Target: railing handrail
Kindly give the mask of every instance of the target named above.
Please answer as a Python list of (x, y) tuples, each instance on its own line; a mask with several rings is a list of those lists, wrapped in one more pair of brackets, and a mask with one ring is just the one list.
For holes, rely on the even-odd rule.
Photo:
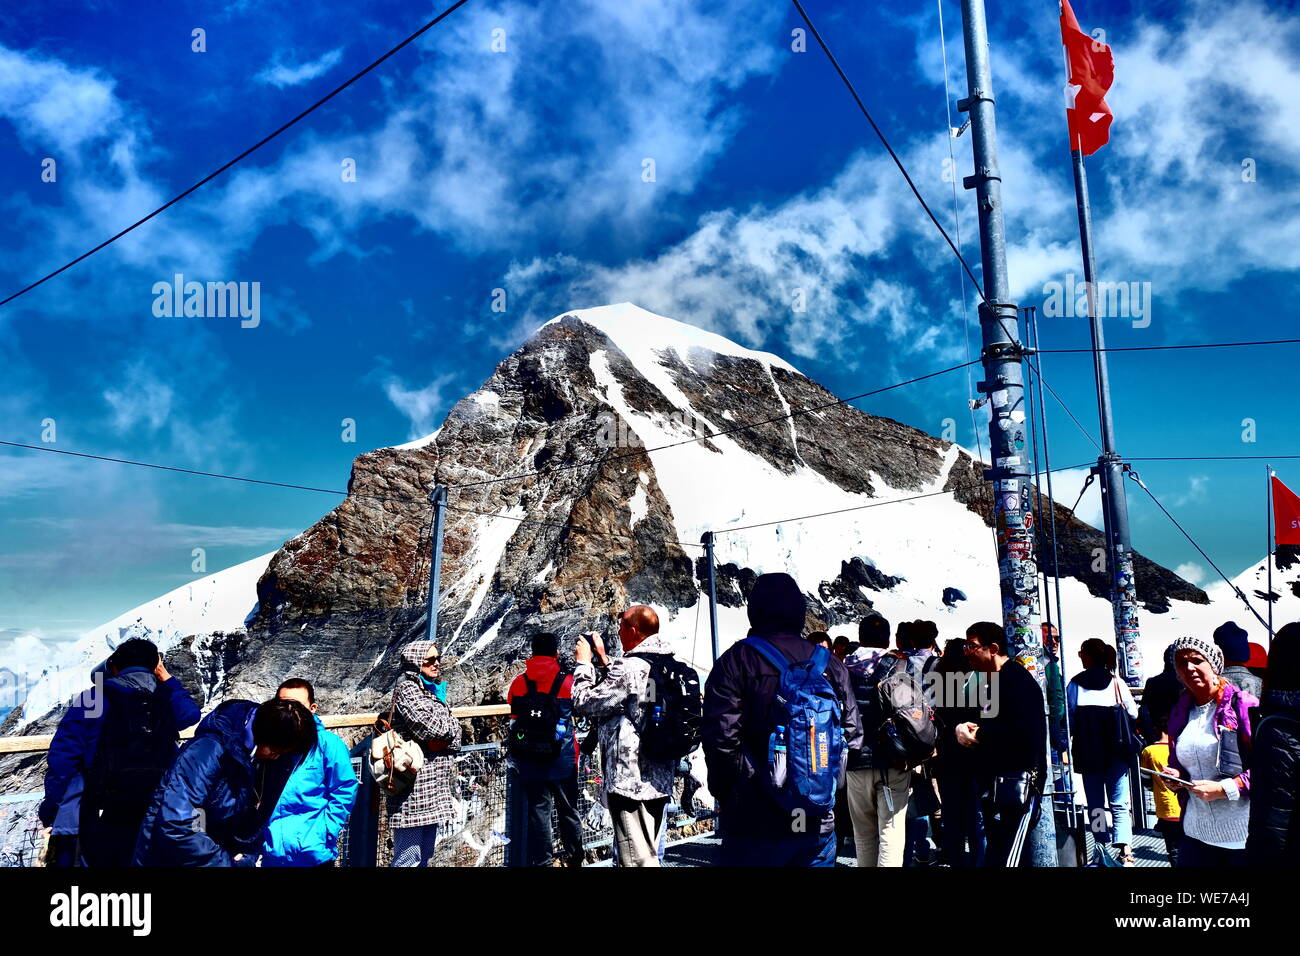
[[(38, 752), (48, 750), (54, 735), (30, 735), (24, 736), (0, 737), (0, 755)], [(319, 715), (326, 728), (366, 727), (372, 725), (380, 714), (373, 712), (330, 715)], [(509, 706), (505, 704), (490, 704), (453, 708), (453, 715), (459, 719), (488, 716), (504, 716), (509, 714)], [(193, 736), (194, 728), (190, 728), (180, 733), (182, 740)]]

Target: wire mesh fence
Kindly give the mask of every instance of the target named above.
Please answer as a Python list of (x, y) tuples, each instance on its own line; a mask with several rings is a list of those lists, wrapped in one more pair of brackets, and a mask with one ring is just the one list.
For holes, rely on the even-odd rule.
[[(446, 838), (436, 848), (431, 865), (461, 867), (506, 865), (513, 821), (511, 807), (513, 778), (503, 744), (497, 740), (461, 746), (454, 760), (453, 803), (456, 814)], [(355, 748), (351, 766), (361, 785), (350, 821), (339, 836), (337, 865), (349, 867), (389, 866), (392, 858), (392, 836), (387, 824), (387, 802), (368, 778), (363, 754), (368, 748), (368, 737)], [(0, 795), (0, 867), (43, 866), (47, 848), (36, 811), (44, 794), (40, 790)], [(598, 750), (581, 756), (578, 769), (577, 813), (582, 824), (583, 849), (589, 862), (609, 856), (614, 831), (602, 798), (604, 783)], [(677, 776), (666, 822), (670, 840), (706, 824), (712, 815), (709, 807), (694, 808), (692, 796), (699, 786), (684, 761)], [(558, 821), (552, 812), (552, 833), (558, 834)], [(350, 737), (356, 739), (367, 731), (356, 728)], [(556, 857), (564, 855), (556, 837)], [(465, 718), (470, 724), (490, 718)]]
[(44, 850), (44, 842), (41, 837), (42, 826), (37, 816), (37, 809), (43, 795), (41, 791), (0, 795), (0, 818), (3, 828), (0, 832), (4, 842), (0, 842), (0, 867), (27, 867), (40, 865)]

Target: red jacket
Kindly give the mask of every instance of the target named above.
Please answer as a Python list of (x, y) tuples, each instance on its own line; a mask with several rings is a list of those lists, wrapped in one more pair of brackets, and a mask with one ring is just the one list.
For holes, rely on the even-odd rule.
[[(514, 678), (508, 692), (511, 721), (516, 717), (516, 700), (528, 694), (525, 677), (532, 681), (535, 687), (543, 692), (549, 692), (561, 668), (557, 658), (546, 656), (533, 656), (527, 660), (524, 673)], [(553, 778), (575, 772), (578, 765), (580, 744), (576, 733), (572, 733), (572, 765), (563, 752), (545, 776)], [(557, 695), (561, 715), (573, 726), (572, 703), (573, 674), (569, 673), (565, 677)], [(525, 768), (515, 762), (516, 768), (527, 775), (531, 767)]]

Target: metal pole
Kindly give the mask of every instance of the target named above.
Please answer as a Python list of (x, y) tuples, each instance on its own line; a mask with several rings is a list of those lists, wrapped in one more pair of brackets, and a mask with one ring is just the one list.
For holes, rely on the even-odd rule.
[(711, 635), (712, 660), (715, 665), (720, 655), (717, 610), (715, 568), (714, 537), (713, 532), (709, 531), (702, 534), (701, 541), (705, 547), (707, 590), (709, 604)]
[(1274, 631), (1273, 624), (1273, 557), (1275, 534), (1273, 526), (1272, 475), (1271, 465), (1266, 465), (1266, 485), (1267, 491), (1266, 504), (1267, 510), (1266, 523), (1267, 549), (1266, 547), (1267, 581), (1269, 598), (1268, 603), (1268, 647), (1271, 652), (1271, 643)]
[(430, 577), (426, 621), (426, 640), (436, 641), (438, 630), (438, 613), (445, 516), (448, 498), (447, 486), (437, 485), (429, 497), (434, 509), (431, 537), (431, 554)]
[[(994, 482), (994, 514), (1007, 651), (1027, 666), (1043, 687), (1047, 657), (1040, 632), (1034, 523), (1025, 438), (1025, 402), (1021, 347), (1015, 332), (1019, 310), (1010, 300), (1000, 176), (996, 156), (996, 126), (984, 0), (962, 0), (963, 29), (969, 96), (958, 103), (958, 108), (970, 114), (975, 172), (963, 180), (964, 187), (976, 189), (985, 297), (979, 307), (985, 380), (976, 387), (990, 399), (990, 453), (993, 465), (984, 476)], [(1033, 866), (1057, 866), (1054, 816), (1049, 799), (1029, 840), (1028, 853)], [(1051, 768), (1050, 740), (1044, 754), (1045, 766)], [(1049, 720), (1044, 692), (1044, 726)]]
[(1103, 450), (1095, 470), (1099, 477), (1103, 504), (1103, 523), (1107, 546), (1107, 572), (1110, 578), (1114, 628), (1121, 677), (1132, 687), (1143, 686), (1143, 664), (1139, 647), (1138, 607), (1124, 477), (1126, 465), (1116, 452), (1110, 387), (1103, 329), (1096, 305), (1095, 271), (1089, 198), (1082, 151), (1076, 148), (1071, 151), (1072, 156), (1090, 329), (1093, 348), (1094, 372)]

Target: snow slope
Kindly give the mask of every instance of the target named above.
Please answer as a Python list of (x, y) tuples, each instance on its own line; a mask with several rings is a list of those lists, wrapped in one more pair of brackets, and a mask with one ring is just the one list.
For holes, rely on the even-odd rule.
[(85, 633), (53, 663), (52, 667), (28, 693), (24, 707), (24, 716), (28, 721), (43, 715), (86, 687), (92, 670), (102, 663), (117, 645), (130, 638), (148, 638), (165, 652), (187, 636), (239, 629), (256, 606), (256, 584), (273, 556), (271, 552), (189, 583)]

